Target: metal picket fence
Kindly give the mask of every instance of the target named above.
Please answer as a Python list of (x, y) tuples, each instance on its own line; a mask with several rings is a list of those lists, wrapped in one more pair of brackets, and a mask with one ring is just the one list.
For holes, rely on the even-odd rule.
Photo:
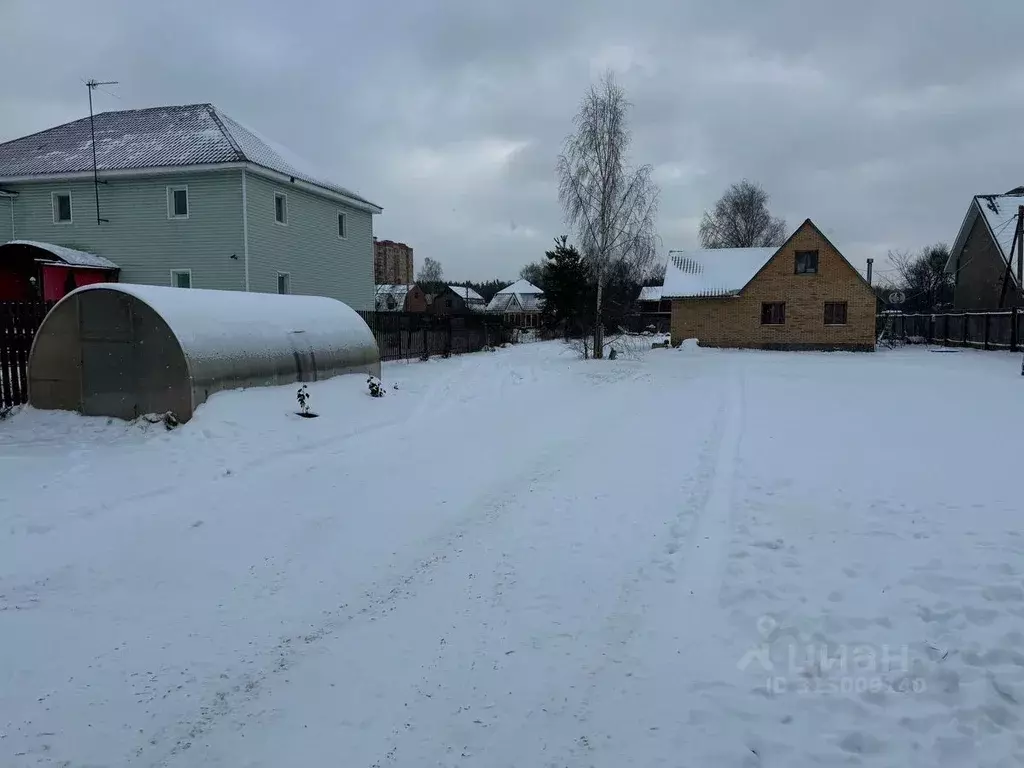
[(28, 358), (34, 336), (52, 303), (37, 301), (0, 301), (0, 411), (27, 402), (28, 398), (27, 378)]

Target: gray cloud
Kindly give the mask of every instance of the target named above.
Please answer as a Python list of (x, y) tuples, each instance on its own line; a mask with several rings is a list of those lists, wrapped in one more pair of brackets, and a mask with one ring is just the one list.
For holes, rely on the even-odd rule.
[(418, 258), (437, 257), (450, 278), (512, 277), (564, 230), (555, 193), (554, 162), (582, 91), (605, 67), (614, 68), (633, 101), (634, 160), (653, 164), (662, 192), (659, 232), (667, 249), (695, 245), (697, 221), (728, 183), (746, 177), (760, 181), (772, 195), (773, 207), (793, 225), (809, 215), (858, 265), (893, 248), (914, 248), (954, 237), (971, 195), (1024, 184), (1017, 142), (1024, 106), (1024, 69), (1015, 38), (1024, 24), (1024, 6), (1014, 3), (969, 4), (947, 0), (834, 4), (805, 1), (689, 3), (661, 0), (640, 3), (459, 0), (398, 0), (386, 4), (241, 2), (155, 4), (133, 1), (39, 4), (31, 0), (0, 0), (0, 66), (6, 74), (0, 89), (0, 141), (80, 117), (85, 111), (84, 77), (118, 79), (121, 85), (97, 96), (100, 110), (207, 101), (326, 168), (331, 176), (385, 206), (376, 233), (415, 245)]

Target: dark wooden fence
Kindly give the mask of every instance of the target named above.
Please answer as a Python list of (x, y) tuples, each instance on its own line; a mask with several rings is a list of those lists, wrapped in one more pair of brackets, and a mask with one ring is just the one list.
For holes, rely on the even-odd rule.
[(980, 312), (914, 313), (885, 312), (877, 316), (877, 327), (880, 332), (891, 338), (952, 346), (958, 346), (1017, 351), (1024, 348), (1024, 311), (1017, 309)]
[(27, 381), (28, 358), (34, 336), (51, 304), (42, 302), (16, 301), (0, 301), (0, 411), (27, 402), (28, 398)]
[(439, 316), (425, 313), (403, 312), (371, 312), (359, 313), (371, 328), (376, 338), (382, 360), (416, 359), (426, 356), (457, 354), (479, 351), (486, 346), (493, 346), (513, 341), (513, 328), (503, 321), (502, 316), (477, 313)]

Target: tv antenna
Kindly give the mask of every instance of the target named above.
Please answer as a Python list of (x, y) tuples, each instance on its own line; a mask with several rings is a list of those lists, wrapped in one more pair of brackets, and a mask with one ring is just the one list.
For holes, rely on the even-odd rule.
[(94, 89), (101, 86), (118, 84), (118, 81), (98, 81), (94, 79), (90, 79), (85, 82), (88, 92), (90, 128), (93, 165), (94, 188), (96, 207), (97, 225), (109, 221), (101, 217), (99, 199), (99, 184), (97, 162), (92, 94)]

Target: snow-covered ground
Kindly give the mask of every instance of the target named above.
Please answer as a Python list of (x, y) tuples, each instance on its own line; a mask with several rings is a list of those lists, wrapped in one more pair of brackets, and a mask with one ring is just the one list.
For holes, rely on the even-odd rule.
[(219, 394), (177, 431), (25, 410), (0, 425), (0, 765), (7, 766), (623, 766), (1010, 766), (1024, 763), (1024, 580), (1020, 440), (1024, 411), (1018, 355), (909, 349), (865, 355), (653, 350), (638, 361), (577, 362), (557, 341), (425, 363), (385, 365), (384, 382), (400, 386), (381, 400), (368, 398), (362, 376), (343, 377), (310, 386), (318, 420), (297, 418), (293, 387)]

